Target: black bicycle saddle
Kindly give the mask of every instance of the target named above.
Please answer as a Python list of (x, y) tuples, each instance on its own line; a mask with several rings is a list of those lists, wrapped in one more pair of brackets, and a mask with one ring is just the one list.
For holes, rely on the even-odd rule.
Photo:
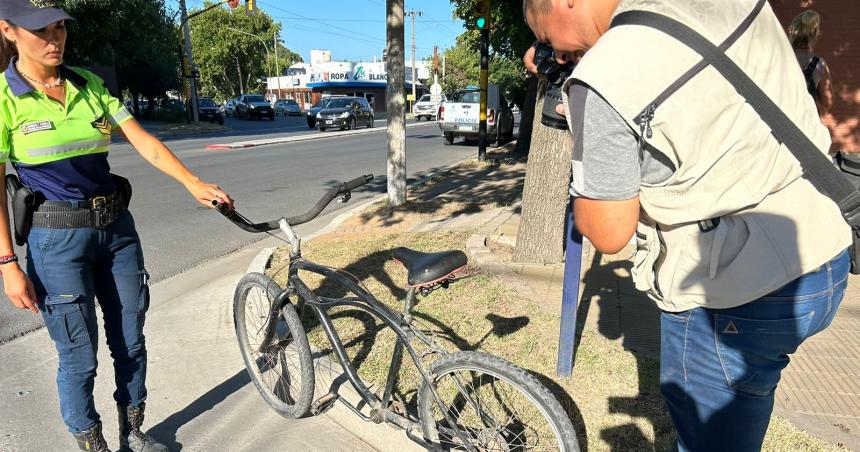
[(433, 253), (425, 253), (416, 251), (403, 247), (393, 249), (393, 258), (404, 266), (408, 270), (407, 285), (413, 287), (423, 286), (444, 280), (453, 273), (465, 267), (467, 263), (467, 256), (463, 252), (458, 250)]

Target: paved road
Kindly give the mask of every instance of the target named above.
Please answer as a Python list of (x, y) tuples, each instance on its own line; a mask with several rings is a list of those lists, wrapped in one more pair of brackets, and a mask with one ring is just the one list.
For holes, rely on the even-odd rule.
[[(339, 138), (334, 137), (311, 141), (238, 150), (204, 150), (207, 144), (272, 137), (271, 131), (263, 126), (292, 128), (280, 130), (279, 135), (310, 132), (302, 117), (279, 118), (272, 124), (268, 121), (239, 121), (229, 118), (228, 125), (232, 127), (234, 121), (247, 128), (261, 127), (261, 130), (245, 130), (226, 135), (167, 141), (168, 146), (203, 179), (217, 183), (234, 197), (239, 211), (254, 220), (272, 219), (282, 215), (292, 215), (306, 211), (331, 184), (367, 173), (378, 175), (375, 180), (354, 194), (353, 204), (386, 192), (386, 136), (382, 127), (375, 133)], [(157, 281), (238, 249), (262, 238), (239, 230), (209, 209), (196, 205), (181, 186), (152, 168), (127, 144), (114, 144), (110, 158), (113, 171), (130, 179), (136, 188), (131, 208), (142, 237), (148, 270)], [(410, 179), (414, 180), (439, 168), (477, 153), (477, 148), (460, 142), (452, 146), (444, 146), (435, 122), (407, 129), (407, 166)], [(0, 343), (42, 326), (40, 316), (16, 310), (3, 296), (0, 300)], [(339, 204), (333, 204), (329, 210), (344, 208)]]

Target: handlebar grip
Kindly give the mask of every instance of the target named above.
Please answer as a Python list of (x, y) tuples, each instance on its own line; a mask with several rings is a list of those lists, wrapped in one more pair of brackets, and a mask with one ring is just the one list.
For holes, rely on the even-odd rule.
[(215, 209), (216, 210), (223, 215), (228, 215), (232, 210), (229, 205), (217, 199), (213, 199), (211, 202)]
[(368, 183), (373, 180), (374, 176), (370, 174), (359, 177), (350, 181), (343, 183), (340, 190), (340, 193), (353, 190)]

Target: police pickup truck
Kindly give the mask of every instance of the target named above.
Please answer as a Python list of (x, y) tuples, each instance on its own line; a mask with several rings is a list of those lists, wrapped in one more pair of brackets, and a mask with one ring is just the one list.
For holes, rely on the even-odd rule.
[[(470, 140), (478, 139), (480, 100), (480, 92), (478, 88), (470, 86), (456, 93), (439, 107), (438, 123), (443, 135), (445, 144), (451, 145), (458, 136)], [(500, 91), (497, 85), (492, 84), (488, 86), (487, 111), (487, 142), (493, 146), (500, 146), (512, 140), (513, 136), (514, 118), (506, 100)]]

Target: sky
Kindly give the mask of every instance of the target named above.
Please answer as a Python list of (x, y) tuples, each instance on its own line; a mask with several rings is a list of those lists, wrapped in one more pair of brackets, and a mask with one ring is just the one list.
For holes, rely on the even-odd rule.
[[(310, 49), (330, 50), (334, 61), (372, 61), (374, 57), (380, 58), (385, 45), (385, 0), (258, 0), (258, 7), (283, 25), (281, 37), (286, 47), (302, 56), (305, 61), (310, 61)], [(439, 46), (440, 50), (454, 45), (456, 36), (463, 32), (463, 21), (451, 19), (453, 7), (449, 0), (413, 0), (405, 3), (406, 11), (413, 10), (420, 11), (423, 15), (415, 18), (416, 60), (432, 56), (434, 46)], [(411, 59), (411, 19), (407, 16), (405, 29), (406, 57)], [(191, 9), (202, 6), (204, 0), (186, 0), (187, 7)], [(168, 8), (178, 8), (177, 0), (167, 0)]]

